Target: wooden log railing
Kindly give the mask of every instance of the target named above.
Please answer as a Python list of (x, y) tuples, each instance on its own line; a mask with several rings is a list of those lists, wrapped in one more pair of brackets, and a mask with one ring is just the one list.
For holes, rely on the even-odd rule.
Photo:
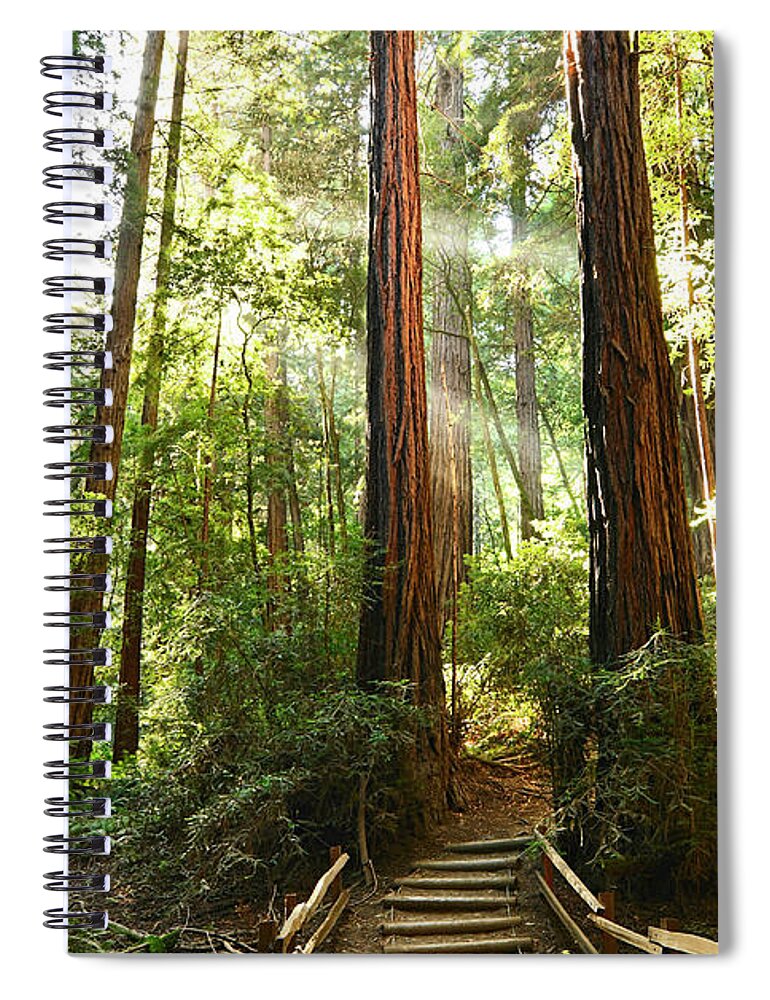
[(542, 853), (543, 873), (537, 875), (541, 895), (580, 950), (585, 953), (599, 953), (597, 949), (557, 897), (554, 886), (554, 873), (558, 870), (566, 883), (590, 910), (586, 918), (602, 932), (602, 954), (618, 953), (617, 941), (622, 942), (648, 954), (663, 954), (666, 950), (690, 954), (707, 955), (718, 953), (718, 942), (697, 935), (680, 932), (672, 927), (672, 921), (662, 921), (667, 927), (649, 927), (646, 936), (621, 925), (614, 921), (616, 894), (612, 891), (599, 893), (598, 897), (594, 895), (555, 849), (542, 835), (538, 834), (536, 839)]
[[(293, 951), (304, 954), (310, 954), (324, 941), (335, 925), (350, 899), (350, 891), (343, 889), (341, 873), (349, 859), (349, 854), (341, 852), (340, 847), (331, 847), (330, 852), (331, 866), (319, 879), (307, 901), (298, 902), (296, 894), (290, 894), (285, 897), (285, 919), (275, 939), (273, 950), (283, 953), (289, 953)], [(328, 893), (334, 903), (322, 922), (308, 939), (302, 947), (294, 948), (297, 937), (321, 906)]]

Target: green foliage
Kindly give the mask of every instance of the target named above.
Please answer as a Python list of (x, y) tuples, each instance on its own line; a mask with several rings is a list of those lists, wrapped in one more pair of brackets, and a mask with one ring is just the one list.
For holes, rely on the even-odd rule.
[(643, 648), (628, 655), (619, 670), (603, 671), (594, 678), (593, 702), (600, 715), (601, 741), (597, 757), (584, 776), (574, 802), (590, 804), (589, 819), (598, 848), (595, 859), (603, 868), (608, 882), (660, 897), (715, 889), (717, 868), (716, 737), (716, 661), (713, 643), (689, 644), (657, 632)]
[(580, 765), (585, 741), (591, 675), (587, 663), (587, 611), (586, 556), (579, 532), (567, 524), (557, 538), (520, 544), (512, 561), (497, 565), (483, 559), (472, 562), (470, 585), (463, 589), (459, 631), (460, 655), (465, 664), (463, 673), (474, 697), (476, 712), (484, 712), (486, 698), (477, 696), (491, 691), (515, 694), (520, 716), (530, 716), (530, 726), (544, 743), (556, 804), (567, 802)]
[(512, 560), (498, 566), (487, 559), (481, 558), (471, 563), (471, 584), (464, 590), (460, 630), (462, 655), (466, 660), (479, 653), (485, 656), (498, 685), (510, 687), (521, 684), (532, 664), (549, 661), (556, 665), (564, 664), (583, 653), (587, 635), (586, 559), (577, 539), (564, 539), (560, 546), (550, 541), (531, 541), (520, 544)]
[[(405, 794), (396, 760), (410, 753), (421, 719), (404, 688), (360, 692), (353, 679), (362, 579), (361, 500), (366, 454), (365, 367), (368, 81), (366, 32), (193, 32), (183, 127), (179, 188), (163, 350), (163, 385), (157, 431), (141, 425), (168, 124), (160, 113), (156, 129), (129, 397), (115, 510), (111, 648), (119, 650), (134, 485), (144, 458), (155, 456), (144, 600), (140, 753), (116, 767), (114, 884), (120, 901), (152, 899), (153, 917), (245, 899), (261, 903), (310, 874), (330, 843), (354, 843), (359, 778), (368, 777), (367, 814), (373, 850), (386, 843), (399, 822)], [(512, 561), (503, 558), (499, 514), (476, 412), (472, 432), (476, 553), (461, 598), (458, 647), (465, 735), (470, 750), (487, 755), (537, 742), (548, 764), (560, 823), (577, 838), (601, 836), (596, 855), (611, 880), (665, 871), (677, 885), (705, 885), (713, 872), (713, 716), (708, 698), (714, 668), (709, 647), (683, 647), (659, 636), (614, 673), (596, 675), (587, 661), (587, 538), (583, 507), (580, 312), (569, 138), (556, 32), (423, 32), (419, 54), (420, 146), (425, 239), (425, 318), (429, 339), (438, 257), (435, 234), (442, 225), (467, 227), (471, 326), (507, 436), (516, 447), (516, 375), (512, 327), (522, 288), (532, 308), (546, 509), (537, 540), (519, 545)], [(672, 356), (681, 359), (690, 329), (700, 346), (706, 397), (713, 396), (713, 169), (711, 40), (707, 32), (679, 32), (676, 46), (683, 62), (684, 118), (677, 122), (670, 35), (644, 32), (640, 75), (666, 325)], [(122, 32), (110, 38), (117, 62), (114, 166), (125, 175), (139, 39)], [(466, 104), (458, 143), (447, 144), (447, 121), (434, 107), (437, 59), (462, 61)], [(288, 550), (274, 558), (266, 539), (268, 496), (296, 490), (302, 539), (287, 524)], [(680, 160), (686, 165), (691, 221), (687, 267), (683, 266), (678, 177)], [(116, 929), (117, 940), (137, 950), (173, 950), (174, 933), (135, 937)], [(497, 438), (493, 442), (510, 521), (519, 494)], [(174, 34), (168, 33), (159, 108), (171, 93)], [(76, 51), (103, 51), (101, 33), (78, 32)], [(211, 487), (207, 541), (202, 538), (205, 483)], [(335, 419), (339, 457), (329, 448), (329, 410)], [(270, 428), (268, 409), (281, 403), (282, 429)], [(100, 338), (83, 333), (78, 348), (97, 349)], [(82, 534), (100, 534), (104, 524), (82, 520)], [(75, 383), (92, 384), (92, 372), (74, 370)], [(277, 594), (269, 586), (271, 570), (285, 582)], [(268, 373), (277, 349), (281, 377)], [(696, 300), (687, 302), (688, 269)], [(120, 181), (111, 199), (120, 209)], [(71, 457), (89, 459), (83, 445)]]
[(162, 747), (118, 768), (113, 794), (119, 819), (116, 828), (116, 879), (153, 885), (153, 898), (157, 909), (267, 898), (274, 885), (285, 886), (313, 872), (318, 858), (325, 858), (324, 845), (354, 842), (360, 776), (369, 776), (368, 809), (375, 844), (382, 842), (398, 821), (391, 810), (396, 788), (396, 759), (411, 746), (420, 717), (405, 686), (383, 685), (372, 694), (341, 684), (293, 694), (278, 704), (270, 720), (248, 705), (237, 718), (208, 725), (176, 748)]
[[(476, 751), (515, 749), (523, 730), (540, 740), (550, 771), (557, 822), (565, 835), (564, 845), (585, 863), (589, 846), (593, 876), (635, 892), (663, 897), (714, 889), (716, 872), (716, 744), (714, 610), (713, 592), (705, 592), (708, 634), (701, 644), (685, 643), (657, 632), (643, 648), (630, 654), (615, 670), (597, 670), (588, 661), (586, 560), (579, 530), (567, 529), (549, 539), (520, 545), (513, 560), (498, 566), (479, 559), (472, 563), (471, 584), (463, 590), (460, 635), (464, 707), (473, 713), (467, 723)], [(482, 739), (473, 739), (480, 718), (485, 726)]]

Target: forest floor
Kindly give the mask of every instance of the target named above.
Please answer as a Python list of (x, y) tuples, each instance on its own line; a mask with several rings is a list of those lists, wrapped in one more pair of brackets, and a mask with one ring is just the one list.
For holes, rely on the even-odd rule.
[[(388, 917), (381, 900), (397, 887), (398, 880), (412, 871), (415, 859), (445, 856), (447, 844), (464, 841), (508, 838), (528, 833), (551, 815), (551, 797), (547, 771), (533, 755), (518, 753), (515, 758), (490, 762), (465, 757), (461, 766), (461, 783), (465, 798), (465, 809), (447, 814), (445, 819), (420, 835), (397, 840), (386, 855), (372, 857), (377, 879), (374, 889), (365, 886), (360, 871), (346, 871), (342, 878), (351, 892), (351, 900), (336, 927), (318, 951), (329, 953), (360, 954), (382, 953), (383, 938), (379, 926)], [(516, 873), (518, 884), (515, 912), (520, 918), (515, 934), (536, 939), (535, 951), (540, 954), (575, 953), (578, 949), (541, 896), (536, 875), (543, 870), (538, 852), (523, 852)], [(258, 915), (249, 907), (236, 906), (232, 912), (201, 920), (203, 927), (185, 927), (173, 950), (188, 951), (254, 951), (257, 947), (256, 927)], [(716, 900), (692, 902), (689, 906), (641, 903), (621, 897), (616, 897), (616, 922), (645, 935), (648, 925), (659, 924), (661, 917), (676, 917), (682, 930), (716, 938)], [(554, 887), (559, 900), (597, 948), (601, 951), (601, 934), (586, 918), (586, 907), (557, 874)], [(126, 950), (146, 950), (146, 932), (132, 932)], [(129, 907), (126, 916), (145, 921)], [(620, 952), (639, 953), (621, 944)], [(117, 919), (123, 916), (118, 906)]]
[[(512, 837), (530, 832), (551, 814), (551, 797), (547, 771), (533, 758), (518, 756), (515, 761), (490, 763), (468, 758), (463, 762), (462, 777), (467, 803), (463, 812), (453, 812), (423, 835), (397, 844), (386, 858), (374, 859), (378, 886), (367, 892), (357, 886), (353, 888), (352, 901), (322, 951), (340, 953), (381, 953), (383, 940), (379, 926), (386, 916), (381, 899), (396, 888), (398, 879), (410, 873), (415, 859), (443, 856), (449, 843)], [(539, 854), (524, 852), (516, 874), (519, 881), (515, 911), (521, 919), (515, 934), (535, 937), (537, 954), (574, 954), (579, 950), (541, 896), (536, 875), (543, 870)], [(682, 930), (716, 938), (716, 900), (692, 902), (687, 906), (626, 900), (616, 893), (616, 921), (644, 935), (650, 923), (658, 925), (662, 917), (676, 917)], [(602, 950), (601, 933), (586, 918), (586, 907), (557, 873), (554, 888), (560, 901), (598, 950)], [(640, 954), (635, 948), (619, 943), (619, 953)]]
[[(472, 759), (464, 760), (461, 773), (466, 805), (464, 811), (449, 813), (445, 820), (422, 835), (396, 845), (386, 858), (374, 859), (377, 881), (376, 889), (363, 896), (357, 893), (323, 950), (338, 953), (377, 953), (382, 951), (382, 937), (379, 928), (384, 916), (382, 898), (394, 889), (395, 880), (409, 873), (415, 859), (440, 856), (448, 843), (473, 840), (503, 838), (529, 832), (550, 814), (550, 793), (546, 774), (534, 760), (517, 758), (515, 762), (490, 763)], [(517, 872), (519, 883), (516, 911), (521, 917), (519, 934), (537, 938), (537, 952), (560, 952), (570, 947), (549, 915), (548, 908), (539, 895), (535, 873), (539, 868), (538, 862), (525, 856)]]

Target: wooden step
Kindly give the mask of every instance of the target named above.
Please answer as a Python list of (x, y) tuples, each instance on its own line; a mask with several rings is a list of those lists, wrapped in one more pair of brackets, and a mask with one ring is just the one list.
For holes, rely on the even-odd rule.
[(499, 839), (453, 843), (447, 846), (447, 852), (461, 854), (483, 854), (491, 852), (507, 852), (528, 848), (536, 839), (530, 835), (523, 835), (505, 839)]
[(424, 954), (437, 953), (507, 953), (530, 952), (534, 951), (534, 939), (530, 937), (510, 937), (506, 938), (481, 938), (459, 939), (443, 942), (397, 942), (385, 944), (382, 952), (389, 953), (420, 953)]
[(393, 893), (382, 898), (382, 905), (400, 909), (423, 910), (463, 910), (474, 911), (480, 909), (497, 909), (509, 906), (516, 901), (511, 897), (503, 894), (493, 895), (463, 894), (440, 894), (419, 896)]
[(505, 856), (465, 859), (430, 860), (418, 860), (413, 863), (413, 868), (431, 871), (491, 871), (511, 869), (519, 864), (521, 855), (509, 855)]
[(521, 916), (455, 918), (439, 920), (419, 920), (385, 921), (380, 926), (381, 932), (385, 935), (406, 936), (459, 934), (513, 930), (515, 925), (521, 922)]
[(429, 890), (436, 889), (445, 889), (450, 890), (461, 889), (472, 890), (495, 889), (515, 889), (518, 884), (517, 876), (500, 875), (485, 876), (481, 875), (475, 876), (471, 874), (467, 876), (448, 876), (444, 877), (418, 876), (410, 876), (397, 879), (395, 883), (404, 888)]

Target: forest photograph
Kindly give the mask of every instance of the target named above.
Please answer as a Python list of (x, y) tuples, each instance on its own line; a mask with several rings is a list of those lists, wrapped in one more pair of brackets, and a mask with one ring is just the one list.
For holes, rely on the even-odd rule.
[[(110, 857), (73, 856), (74, 888), (71, 952), (709, 953), (717, 947), (717, 751), (713, 33), (706, 31), (173, 31), (73, 33), (73, 53), (112, 56), (103, 86), (113, 94), (111, 111), (81, 110), (79, 123), (111, 129), (106, 260), (76, 264), (83, 281), (74, 314), (70, 454), (89, 474), (72, 481), (72, 535), (84, 540), (69, 569), (90, 584), (70, 594), (70, 747), (70, 800), (112, 804), (70, 812), (70, 837), (110, 837)], [(93, 200), (87, 147), (73, 197)], [(107, 929), (91, 928), (86, 914), (100, 906), (110, 911)], [(111, 874), (106, 898), (92, 895), (100, 871)]]

